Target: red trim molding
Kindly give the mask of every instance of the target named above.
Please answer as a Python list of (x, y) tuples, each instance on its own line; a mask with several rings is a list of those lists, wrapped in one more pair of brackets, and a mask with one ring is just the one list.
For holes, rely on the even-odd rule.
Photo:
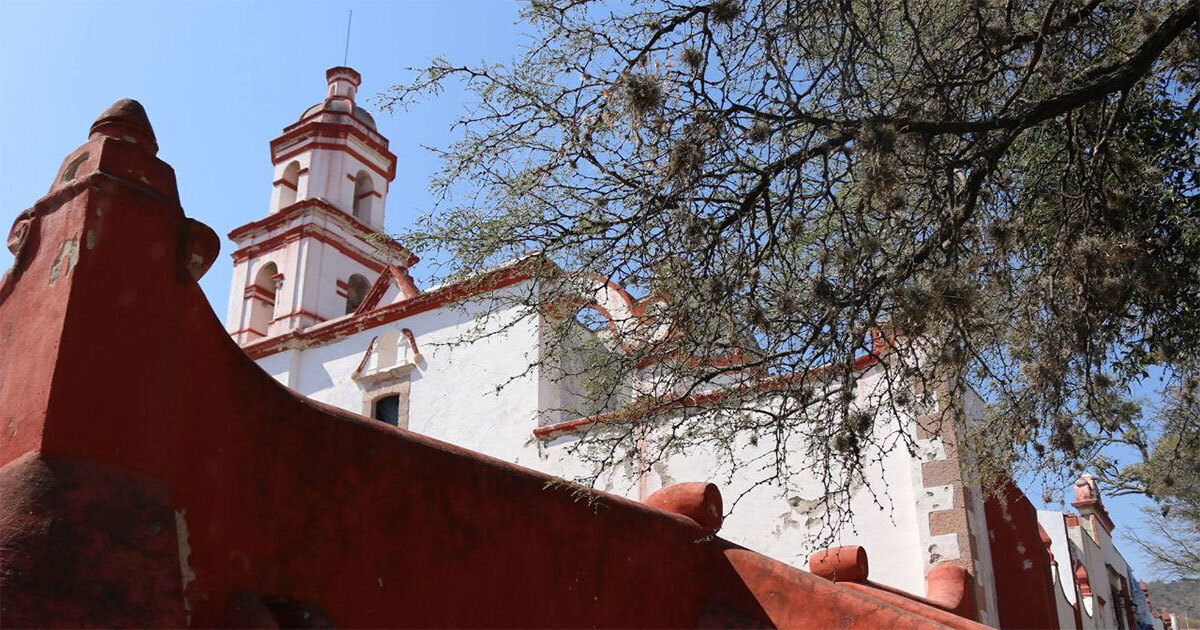
[(1071, 503), (1072, 507), (1076, 508), (1082, 517), (1094, 516), (1109, 534), (1116, 528), (1108, 513), (1106, 508), (1099, 499), (1090, 499), (1092, 500), (1076, 501)]
[(346, 77), (356, 88), (361, 84), (361, 74), (352, 68), (345, 66), (337, 66), (328, 69), (326, 72), (327, 81), (332, 82), (335, 77)]
[[(341, 123), (314, 121), (306, 121), (294, 127), (287, 128), (283, 134), (270, 142), (273, 164), (278, 164), (300, 153), (313, 149), (322, 148), (345, 151), (390, 181), (394, 180), (397, 157), (389, 151), (385, 140), (381, 141), (371, 137), (350, 123)], [(352, 136), (383, 156), (386, 163), (386, 170), (381, 168), (354, 150), (347, 144), (320, 141), (320, 139), (333, 140), (347, 140)], [(346, 116), (350, 120), (354, 120), (352, 116)], [(290, 146), (294, 141), (296, 146)], [(283, 152), (285, 146), (287, 151)]]
[(292, 312), (286, 313), (272, 319), (271, 322), (281, 321), (290, 317), (299, 316), (309, 317), (321, 322), (326, 321), (326, 319), (316, 314), (306, 310), (301, 309)]
[(238, 264), (252, 258), (281, 248), (289, 244), (306, 238), (310, 238), (334, 247), (342, 254), (377, 273), (381, 271), (385, 265), (379, 261), (359, 252), (342, 239), (318, 226), (307, 224), (292, 228), (254, 245), (239, 249), (232, 253), (233, 263)]
[(374, 310), (385, 295), (389, 287), (395, 283), (403, 300), (412, 299), (421, 293), (408, 273), (407, 268), (389, 265), (386, 272), (380, 275), (364, 297), (362, 302), (356, 310), (355, 315), (359, 315)]
[(383, 177), (389, 182), (395, 179), (395, 161), (391, 161), (387, 170), (381, 169), (370, 159), (356, 151), (347, 144), (315, 141), (307, 143), (302, 142), (293, 149), (274, 158), (274, 164), (286, 161), (295, 156), (314, 149), (322, 149), (342, 151), (357, 159), (368, 168)]
[(493, 270), (475, 278), (444, 286), (409, 299), (365, 313), (329, 321), (325, 324), (287, 333), (246, 345), (242, 348), (251, 359), (258, 359), (291, 348), (304, 348), (323, 345), (355, 333), (451, 304), (473, 296), (510, 286), (532, 278), (527, 265), (541, 263), (539, 258), (528, 258), (508, 266)]
[[(658, 397), (634, 402), (620, 410), (571, 420), (536, 428), (533, 433), (538, 440), (546, 441), (562, 435), (582, 431), (596, 424), (629, 422), (684, 409), (707, 406), (738, 396), (757, 395), (786, 387), (796, 377), (792, 375), (782, 375), (763, 379), (755, 383), (682, 397)], [(864, 354), (855, 359), (854, 371), (863, 372), (880, 362), (875, 354)], [(831, 365), (813, 369), (813, 373), (819, 374), (830, 369)]]
[(252, 284), (245, 287), (243, 295), (245, 299), (257, 299), (272, 305), (275, 303), (275, 293), (265, 288), (254, 284)]
[[(419, 262), (419, 258), (393, 239), (384, 234), (380, 234), (356, 218), (324, 200), (313, 198), (302, 200), (265, 217), (236, 228), (228, 233), (228, 237), (236, 243), (245, 240), (255, 232), (277, 229), (285, 223), (307, 213), (322, 212), (334, 219), (344, 228), (353, 233), (359, 238), (385, 250), (399, 259), (402, 266), (409, 267)], [(296, 229), (293, 229), (265, 240), (261, 243), (235, 250), (232, 255), (235, 263), (253, 254), (244, 254), (250, 250), (263, 251), (260, 246)], [(374, 261), (370, 267), (377, 272), (382, 268), (380, 261)], [(331, 238), (338, 238), (323, 228), (319, 228)]]

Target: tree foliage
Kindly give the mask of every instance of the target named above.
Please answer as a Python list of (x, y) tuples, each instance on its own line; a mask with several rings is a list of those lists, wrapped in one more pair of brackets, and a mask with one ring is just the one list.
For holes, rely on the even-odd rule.
[[(456, 145), (443, 149), (439, 207), (404, 239), (415, 248), (442, 251), (450, 274), (471, 272), (537, 251), (548, 262), (522, 306), (551, 319), (580, 299), (579, 269), (621, 285), (639, 298), (590, 355), (554, 365), (562, 378), (586, 384), (588, 399), (563, 413), (635, 408), (608, 416), (607, 430), (591, 436), (602, 467), (630, 461), (647, 468), (673, 449), (712, 447), (736, 464), (741, 441), (767, 438), (776, 446), (747, 463), (765, 479), (819, 478), (832, 496), (862, 480), (864, 468), (891, 448), (917, 448), (912, 432), (893, 418), (931, 410), (973, 444), (984, 475), (1093, 468), (1111, 444), (1143, 445), (1132, 461), (1105, 461), (1111, 482), (1133, 486), (1164, 426), (1158, 413), (1144, 413), (1127, 393), (1156, 368), (1170, 385), (1195, 387), (1200, 336), (1200, 218), (1197, 123), (1200, 100), (1200, 1), (1132, 0), (849, 0), (643, 1), (535, 0), (523, 13), (532, 37), (521, 55), (505, 64), (458, 65), (439, 58), (384, 97), (386, 106), (400, 108), (461, 81), (473, 95)], [(888, 395), (865, 400), (855, 388), (864, 355), (880, 358)], [(990, 403), (988, 413), (966, 424), (962, 400), (970, 387)], [(1180, 439), (1196, 439), (1196, 422), (1170, 424)], [(802, 471), (789, 454), (804, 449)], [(649, 423), (660, 437), (646, 445)]]
[(1150, 453), (1144, 455), (1145, 463), (1126, 467), (1122, 476), (1126, 481), (1139, 484), (1138, 488), (1159, 499), (1160, 509), (1146, 508), (1145, 531), (1133, 539), (1161, 574), (1180, 579), (1200, 579), (1200, 476), (1196, 475), (1200, 468), (1200, 389), (1193, 381), (1187, 386), (1175, 388), (1168, 392), (1169, 402), (1163, 414), (1166, 426)]

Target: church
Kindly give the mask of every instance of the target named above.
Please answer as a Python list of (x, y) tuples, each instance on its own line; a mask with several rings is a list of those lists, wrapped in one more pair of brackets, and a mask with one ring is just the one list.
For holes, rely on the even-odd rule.
[[(602, 431), (607, 408), (585, 416), (565, 417), (562, 403), (573, 396), (571, 385), (544, 370), (546, 321), (515, 308), (495, 308), (497, 296), (530, 290), (532, 279), (519, 260), (463, 282), (421, 289), (408, 273), (419, 259), (383, 233), (389, 186), (395, 177), (397, 158), (367, 112), (355, 100), (362, 77), (352, 68), (334, 67), (326, 72), (327, 94), (270, 143), (274, 180), (267, 214), (230, 232), (234, 270), (226, 322), (227, 330), (248, 355), (279, 382), (311, 399), (568, 480), (584, 471), (568, 449), (586, 431)], [(923, 449), (914, 455), (895, 447), (873, 471), (877, 485), (859, 489), (851, 501), (851, 526), (839, 535), (838, 544), (863, 546), (871, 553), (874, 580), (905, 591), (920, 592), (932, 567), (950, 561), (973, 575), (972, 598), (981, 622), (1000, 626), (997, 566), (1006, 550), (995, 548), (994, 519), (979, 488), (961, 471), (969, 464), (955, 447), (956, 435), (926, 434), (918, 417), (906, 420)], [(788, 495), (777, 485), (756, 486), (750, 476), (723, 469), (714, 455), (685, 452), (644, 473), (611, 473), (602, 489), (640, 501), (676, 479), (713, 481), (741, 500), (723, 524), (723, 535), (786, 563), (803, 567), (816, 551), (812, 543), (821, 531), (820, 490), (814, 483), (809, 496)], [(580, 325), (580, 335), (620, 334), (646, 305), (612, 282), (592, 278), (586, 298), (608, 322), (599, 332)], [(1095, 516), (1100, 524), (1074, 542), (1081, 557), (1085, 538), (1119, 560), (1100, 563), (1113, 573), (1111, 595), (1130, 602), (1140, 594), (1126, 564), (1111, 546), (1111, 521)], [(1056, 611), (1067, 628), (1081, 605), (1072, 562), (1064, 575), (1055, 577)], [(1127, 610), (1110, 597), (1108, 608), (1083, 606), (1079, 627), (1121, 627)], [(1093, 518), (1090, 512), (1068, 518), (1054, 511), (1037, 515), (1062, 556), (1071, 537), (1065, 524)], [(880, 375), (868, 356), (861, 361), (860, 396), (869, 396)], [(977, 396), (967, 402), (968, 413), (983, 414), (984, 401)]]
[[(226, 326), (230, 334), (263, 369), (288, 387), (312, 399), (565, 479), (581, 473), (566, 447), (592, 426), (585, 418), (545, 417), (559, 408), (565, 385), (538, 371), (544, 322), (513, 310), (509, 318), (484, 303), (498, 292), (529, 291), (521, 262), (484, 272), (481, 280), (421, 290), (408, 273), (418, 260), (400, 244), (382, 235), (389, 187), (398, 159), (355, 98), (361, 78), (352, 68), (330, 68), (325, 101), (309, 107), (270, 144), (275, 176), (267, 215), (230, 232), (234, 270)], [(983, 570), (980, 583), (991, 583), (981, 493), (963, 490), (957, 462), (932, 435), (923, 460), (896, 452), (879, 473), (887, 476), (895, 512), (881, 511), (865, 491), (854, 507), (854, 524), (860, 535), (846, 534), (843, 544), (875, 544), (880, 540), (894, 541), (888, 560), (875, 560), (872, 569), (882, 582), (913, 592), (923, 588), (926, 569), (939, 561), (958, 560)], [(723, 527), (733, 539), (791, 564), (803, 565), (814, 550), (804, 548), (808, 515), (765, 487), (742, 500)], [(720, 474), (708, 458), (691, 456), (668, 462), (647, 478), (613, 479), (603, 489), (641, 499), (663, 485), (663, 478), (696, 479)], [(605, 285), (596, 292), (615, 327), (639, 307), (620, 287)], [(476, 316), (485, 312), (497, 335), (476, 335)], [(995, 610), (985, 590), (978, 597), (982, 610)], [(867, 368), (862, 378), (868, 382), (876, 376)], [(726, 493), (742, 492), (736, 481)]]
[[(326, 95), (270, 144), (275, 179), (266, 215), (232, 231), (234, 276), (223, 329), (196, 281), (216, 262), (221, 241), (209, 226), (185, 215), (171, 166), (161, 160), (149, 117), (137, 101), (120, 100), (93, 122), (86, 142), (66, 155), (46, 195), (17, 217), (6, 241), (15, 261), (0, 279), (0, 393), (6, 424), (0, 440), (0, 616), (7, 627), (807, 627), (1164, 629), (1165, 624), (1112, 540), (1114, 527), (1096, 482), (1086, 475), (1075, 484), (1073, 513), (1037, 510), (1014, 484), (987, 498), (963, 471), (972, 465), (952, 433), (929, 432), (921, 417), (904, 418), (922, 449), (893, 449), (851, 499), (851, 524), (831, 546), (812, 543), (822, 521), (812, 494), (790, 495), (727, 469), (709, 452), (685, 452), (644, 473), (612, 471), (589, 502), (562, 481), (588, 473), (570, 447), (620, 409), (566, 417), (573, 385), (537, 370), (547, 323), (524, 312), (494, 307), (500, 296), (531, 289), (530, 260), (519, 260), (459, 282), (422, 289), (410, 277), (418, 258), (381, 232), (397, 159), (356, 96), (362, 77), (349, 67), (328, 70)], [(617, 335), (647, 307), (619, 287), (589, 278), (589, 305), (613, 325), (579, 334)], [(860, 360), (859, 390), (867, 397), (881, 377), (876, 359)], [(722, 496), (742, 498), (729, 514)]]

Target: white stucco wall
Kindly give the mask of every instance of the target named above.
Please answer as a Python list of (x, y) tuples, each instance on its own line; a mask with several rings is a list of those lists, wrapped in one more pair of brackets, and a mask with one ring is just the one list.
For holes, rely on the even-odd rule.
[[(1051, 550), (1057, 563), (1056, 585), (1060, 588), (1056, 594), (1061, 627), (1074, 626), (1074, 605), (1081, 600), (1080, 617), (1084, 629), (1102, 629), (1119, 628), (1116, 617), (1118, 611), (1112, 596), (1113, 591), (1122, 592), (1121, 577), (1127, 582), (1131, 568), (1114, 544), (1110, 533), (1093, 517), (1085, 514), (1077, 517), (1079, 525), (1070, 527), (1065, 521), (1066, 513), (1052, 510), (1038, 510), (1038, 520), (1051, 539)], [(1092, 597), (1081, 597), (1074, 576), (1077, 562), (1086, 568), (1092, 593)], [(1102, 608), (1096, 597), (1103, 598), (1106, 603)], [(1139, 588), (1138, 584), (1126, 584), (1129, 589)]]
[[(968, 515), (970, 537), (974, 550), (973, 564), (976, 582), (982, 592), (982, 601), (977, 602), (981, 612), (981, 622), (991, 625), (999, 625), (998, 607), (992, 558), (991, 542), (984, 504), (984, 492), (978, 480), (969, 477), (964, 479), (964, 500)], [(968, 387), (964, 393), (963, 400), (964, 413), (969, 424), (981, 421), (987, 414), (987, 403), (978, 393)], [(978, 470), (973, 454), (963, 448), (960, 456), (967, 458), (967, 470)]]
[(1038, 510), (1037, 515), (1038, 522), (1047, 533), (1051, 541), (1050, 551), (1055, 560), (1054, 575), (1055, 590), (1054, 594), (1060, 627), (1074, 627), (1074, 613), (1072, 607), (1078, 599), (1074, 583), (1070, 545), (1062, 511)]
[[(639, 500), (662, 486), (685, 481), (710, 481), (720, 486), (728, 514), (720, 536), (806, 570), (809, 556), (818, 549), (834, 545), (863, 545), (868, 551), (871, 579), (917, 594), (925, 594), (924, 567), (918, 534), (918, 516), (911, 469), (916, 463), (901, 445), (882, 457), (879, 463), (867, 465), (868, 482), (851, 490), (849, 525), (830, 541), (822, 530), (824, 511), (819, 502), (825, 492), (819, 481), (794, 471), (787, 484), (776, 481), (758, 484), (773, 472), (760, 470), (753, 465), (735, 467), (710, 448), (691, 448), (685, 453), (677, 453), (652, 466), (652, 472), (639, 482), (631, 466), (601, 481), (601, 489)], [(578, 434), (561, 436), (545, 444), (538, 469), (569, 479), (586, 475), (587, 468), (570, 449), (580, 443)], [(771, 439), (761, 438), (754, 444), (744, 437), (734, 448), (744, 463), (773, 450)], [(911, 419), (884, 417), (876, 420), (876, 437), (881, 440), (896, 429), (898, 423), (911, 433)], [(802, 469), (804, 444), (789, 444), (791, 471)], [(860, 398), (865, 400), (880, 375), (876, 371), (865, 376), (858, 389)], [(868, 462), (878, 454), (869, 452), (863, 454)]]
[[(363, 411), (363, 386), (352, 378), (373, 338), (389, 330), (411, 329), (422, 357), (410, 373), (408, 429), (522, 465), (535, 465), (536, 453), (531, 432), (536, 426), (538, 372), (527, 368), (536, 358), (538, 337), (535, 319), (516, 317), (514, 309), (500, 309), (488, 318), (486, 327), (477, 330), (478, 316), (490, 307), (484, 302), (428, 310), (312, 348), (288, 350), (261, 358), (257, 362), (276, 379), (309, 397), (359, 414)], [(483, 335), (469, 345), (454, 342)]]
[[(480, 338), (477, 316), (487, 311), (490, 305), (474, 301), (465, 305), (430, 310), (312, 348), (285, 351), (259, 359), (259, 364), (281, 382), (314, 399), (358, 413), (363, 411), (363, 389), (351, 376), (362, 361), (372, 339), (388, 329), (411, 329), (423, 358), (411, 372), (408, 429), (566, 479), (584, 477), (589, 468), (570, 448), (580, 440), (576, 433), (543, 442), (533, 436), (540, 409), (550, 400), (536, 364), (541, 350), (539, 322), (534, 317), (519, 317), (515, 307), (492, 312)], [(851, 523), (834, 540), (822, 539), (820, 499), (824, 492), (816, 479), (790, 478), (791, 492), (778, 482), (755, 486), (763, 474), (752, 466), (734, 469), (709, 449), (689, 449), (655, 465), (651, 474), (639, 478), (632, 466), (614, 470), (597, 484), (600, 489), (640, 500), (663, 485), (685, 481), (711, 481), (720, 486), (728, 509), (737, 501), (720, 535), (802, 569), (813, 551), (832, 544), (863, 545), (869, 553), (872, 579), (917, 594), (925, 593), (921, 523), (924, 488), (915, 487), (913, 471), (921, 463), (892, 437), (894, 448), (877, 463), (868, 466), (868, 483), (851, 489)], [(912, 419), (888, 417), (877, 419), (877, 437), (881, 439), (899, 426), (912, 433)], [(773, 447), (767, 438), (753, 445), (747, 442), (737, 445), (739, 456), (749, 459)], [(858, 387), (859, 397), (868, 398), (880, 372), (869, 372)], [(792, 444), (789, 449), (799, 457), (804, 445)], [(453, 342), (469, 337), (477, 340), (460, 346)], [(527, 291), (527, 285), (518, 285), (506, 291)]]
[[(278, 182), (284, 178), (287, 167), (292, 163), (296, 163), (299, 171), (304, 171), (298, 175), (296, 194), (292, 203), (308, 198), (309, 175), (312, 158), (311, 152), (305, 152), (282, 161), (274, 165), (273, 177), (272, 182)], [(282, 203), (285, 185), (273, 183), (272, 194), (268, 212), (272, 214), (289, 205)]]
[[(325, 199), (347, 213), (352, 215), (353, 197), (355, 183), (354, 178), (360, 171), (364, 171), (370, 176), (374, 190), (380, 193), (381, 197), (373, 199), (371, 217), (366, 222), (371, 228), (382, 229), (384, 214), (384, 203), (388, 188), (388, 181), (370, 166), (353, 155), (340, 150), (316, 149), (311, 152), (311, 163), (307, 193), (308, 197)], [(369, 156), (377, 169), (386, 163), (385, 159), (361, 142), (351, 138), (346, 144), (360, 155)]]

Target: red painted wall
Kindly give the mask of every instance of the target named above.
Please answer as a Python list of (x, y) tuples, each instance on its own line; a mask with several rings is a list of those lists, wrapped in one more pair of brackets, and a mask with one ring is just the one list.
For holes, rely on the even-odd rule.
[(1010, 480), (999, 495), (988, 498), (985, 504), (985, 514), (989, 532), (1000, 625), (1004, 629), (1039, 629), (1058, 630), (1059, 626), (1056, 606), (1053, 597), (1055, 586), (1052, 579), (1050, 559), (1039, 532), (1036, 509), (1020, 489)]
[[(212, 263), (211, 232), (188, 223), (178, 203), (171, 168), (154, 157), (153, 136), (139, 104), (127, 102), (101, 116), (88, 143), (67, 157), (90, 154), (71, 181), (60, 181), (33, 210), (34, 230), (16, 259), (19, 272), (0, 283), (0, 387), (8, 426), (0, 444), (0, 612), (6, 626), (148, 625), (197, 627), (332, 623), (340, 627), (690, 627), (727, 624), (792, 627), (979, 627), (966, 619), (894, 606), (711, 537), (688, 518), (608, 495), (580, 502), (567, 487), (547, 487), (550, 477), (304, 399), (270, 379), (229, 339), (188, 270)], [(50, 287), (47, 277), (63, 241), (80, 242), (78, 263)], [(96, 531), (108, 536), (62, 553), (49, 552), (54, 543)], [(97, 587), (63, 593), (56, 584), (92, 581)]]

